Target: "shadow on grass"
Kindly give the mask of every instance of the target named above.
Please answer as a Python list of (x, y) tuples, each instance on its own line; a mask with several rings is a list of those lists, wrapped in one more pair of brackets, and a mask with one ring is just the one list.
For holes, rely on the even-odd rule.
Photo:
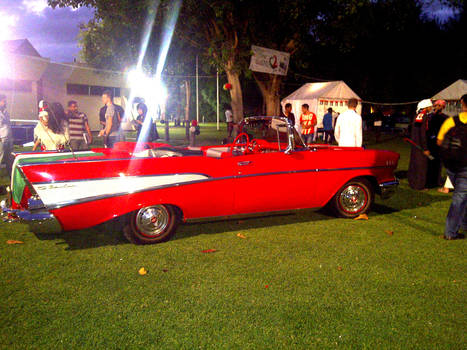
[(123, 244), (131, 244), (123, 237), (123, 220), (119, 218), (88, 229), (53, 234), (43, 233), (33, 233), (40, 240), (60, 240), (55, 244), (66, 246), (65, 250), (77, 250), (94, 248), (106, 246), (115, 246)]
[[(286, 225), (330, 220), (336, 218), (326, 210), (318, 210), (307, 209), (289, 213), (280, 213), (267, 216), (258, 216), (238, 219), (214, 220), (206, 222), (188, 223), (180, 225), (174, 239), (182, 239), (203, 234), (212, 234), (269, 227), (274, 228)], [(105, 246), (113, 246), (130, 243), (124, 237), (122, 231), (124, 224), (121, 217), (89, 229), (57, 234), (35, 234), (40, 240), (61, 240), (56, 245), (66, 245), (66, 250), (90, 249)], [(416, 191), (409, 188), (404, 182), (393, 197), (387, 200), (377, 200), (373, 207), (371, 215), (375, 216), (393, 214), (405, 210), (425, 207), (437, 201), (450, 201), (450, 196), (438, 193), (434, 190), (426, 192)], [(422, 225), (409, 220), (410, 225)], [(404, 219), (404, 215), (398, 215), (397, 220)]]
[(306, 209), (294, 212), (273, 214), (266, 216), (257, 216), (253, 217), (222, 220), (193, 223), (188, 223), (180, 226), (174, 239), (182, 239), (202, 234), (216, 234), (237, 231), (242, 231), (261, 228), (270, 227), (274, 229), (284, 225), (296, 224), (308, 222), (324, 221), (326, 220), (335, 219), (335, 217), (330, 215), (324, 210), (317, 211), (312, 209)]

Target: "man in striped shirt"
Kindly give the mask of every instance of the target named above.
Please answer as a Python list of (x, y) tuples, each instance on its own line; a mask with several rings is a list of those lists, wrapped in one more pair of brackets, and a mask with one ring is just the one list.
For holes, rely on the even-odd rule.
[(69, 101), (67, 114), (69, 127), (69, 132), (70, 144), (71, 148), (75, 151), (80, 150), (85, 150), (89, 149), (88, 145), (92, 143), (92, 134), (89, 125), (87, 116), (85, 114), (78, 111), (78, 105), (76, 101)]

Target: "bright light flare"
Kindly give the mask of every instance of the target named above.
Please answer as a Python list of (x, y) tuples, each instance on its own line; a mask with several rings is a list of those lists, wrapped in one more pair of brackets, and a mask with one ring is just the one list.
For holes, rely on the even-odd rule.
[(147, 114), (148, 118), (146, 118), (141, 130), (139, 142), (143, 139), (150, 133), (150, 129), (152, 122), (152, 118), (159, 116), (165, 111), (165, 106), (168, 94), (165, 86), (159, 78), (155, 77), (150, 77), (144, 74), (141, 70), (136, 69), (128, 72), (128, 80), (130, 84), (132, 95), (143, 98), (148, 108)]
[(18, 21), (18, 16), (14, 15), (11, 15), (2, 11), (0, 11), (0, 41), (9, 40), (14, 39), (12, 38), (13, 34), (13, 29), (16, 25)]
[(132, 92), (134, 96), (142, 97), (148, 105), (149, 109), (153, 104), (160, 105), (165, 104), (167, 97), (167, 90), (164, 84), (156, 77), (150, 77), (146, 75), (141, 71), (137, 69), (128, 72), (128, 80), (130, 84)]

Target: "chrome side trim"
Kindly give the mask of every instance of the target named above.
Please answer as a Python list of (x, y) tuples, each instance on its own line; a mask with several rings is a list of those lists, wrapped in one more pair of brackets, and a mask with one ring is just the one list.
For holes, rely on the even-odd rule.
[[(184, 173), (155, 174), (135, 176), (125, 176), (126, 178), (145, 177), (168, 176), (184, 175), (188, 174), (192, 175), (200, 175), (209, 178), (201, 181), (210, 181), (219, 180), (234, 179), (251, 177), (262, 176), (277, 175), (290, 174), (303, 173), (314, 172), (337, 171), (361, 170), (368, 169), (376, 169), (389, 168), (392, 166), (374, 166), (372, 167), (357, 167), (343, 168), (321, 169), (316, 169), (294, 170), (278, 172), (262, 173), (243, 175), (235, 175), (223, 177), (219, 177), (215, 178), (207, 174), (201, 173), (194, 173), (190, 172)], [(121, 177), (100, 177), (98, 178), (78, 179), (74, 180), (74, 179), (54, 181), (40, 182), (33, 182), (32, 185), (39, 185), (72, 182), (84, 182), (88, 181), (101, 180), (116, 179)], [(185, 183), (176, 183), (178, 184), (173, 184), (174, 186), (179, 185)]]
[(21, 168), (21, 167), (25, 167), (39, 165), (63, 164), (74, 163), (83, 163), (104, 162), (113, 161), (134, 160), (139, 160), (150, 159), (148, 158), (103, 158), (103, 159), (75, 160), (76, 159), (70, 160), (60, 160), (48, 162), (41, 163), (41, 162), (22, 164), (18, 164), (17, 166)]
[[(234, 179), (238, 179), (262, 176), (269, 176), (289, 174), (314, 172), (329, 171), (343, 171), (354, 170), (386, 168), (391, 166), (377, 166), (373, 167), (358, 167), (346, 168), (324, 169), (317, 169), (299, 170), (279, 172), (264, 173), (241, 175), (237, 175), (215, 178), (207, 176), (208, 178), (204, 179), (170, 184), (166, 185), (149, 187), (141, 190), (133, 191), (122, 191), (115, 193), (97, 196), (85, 197), (78, 200), (64, 201), (47, 206), (48, 211), (49, 210), (59, 209), (68, 206), (86, 203), (87, 202), (122, 196), (130, 194), (154, 191), (155, 190), (168, 188), (214, 181), (221, 181)], [(70, 182), (68, 181), (54, 182), (57, 183)], [(85, 181), (95, 180), (94, 179), (82, 180)], [(162, 176), (167, 174), (161, 174)]]

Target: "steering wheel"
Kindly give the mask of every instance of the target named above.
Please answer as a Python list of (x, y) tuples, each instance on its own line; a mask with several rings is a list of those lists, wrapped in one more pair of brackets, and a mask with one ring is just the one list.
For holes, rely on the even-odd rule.
[(257, 139), (253, 139), (249, 142), (248, 146), (248, 150), (253, 153), (257, 153), (261, 152), (262, 147)]
[[(243, 132), (239, 134), (238, 134), (232, 143), (233, 145), (231, 148), (231, 153), (233, 153), (234, 149), (238, 147), (238, 151), (242, 152), (242, 154), (246, 154), (249, 144), (249, 137), (247, 133)], [(246, 140), (246, 142), (244, 143), (240, 143), (240, 140), (244, 137)]]

